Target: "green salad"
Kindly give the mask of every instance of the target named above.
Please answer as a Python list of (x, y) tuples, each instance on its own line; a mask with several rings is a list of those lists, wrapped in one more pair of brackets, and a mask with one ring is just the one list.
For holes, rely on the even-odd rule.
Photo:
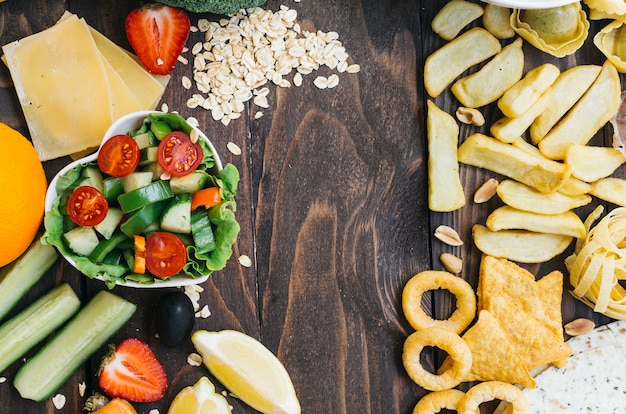
[(176, 275), (200, 278), (225, 267), (240, 229), (235, 217), (236, 205), (235, 197), (239, 180), (239, 172), (233, 164), (227, 164), (220, 170), (210, 145), (180, 115), (172, 113), (151, 113), (144, 120), (139, 129), (111, 137), (103, 143), (93, 161), (79, 163), (57, 178), (55, 187), (58, 197), (44, 219), (45, 231), (41, 241), (54, 246), (65, 256), (72, 260), (80, 271), (91, 278), (100, 277), (109, 288), (131, 281), (142, 284), (153, 284)]

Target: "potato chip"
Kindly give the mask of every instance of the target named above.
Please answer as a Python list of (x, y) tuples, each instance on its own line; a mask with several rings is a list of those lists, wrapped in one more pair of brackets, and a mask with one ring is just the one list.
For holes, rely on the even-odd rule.
[(496, 191), (498, 195), (504, 203), (517, 209), (542, 214), (561, 214), (573, 209), (589, 204), (593, 198), (590, 195), (584, 194), (570, 196), (558, 191), (550, 193), (542, 193), (528, 186), (513, 180), (504, 180), (500, 182)]
[(431, 25), (432, 30), (445, 40), (452, 40), (469, 24), (483, 15), (484, 11), (483, 7), (478, 4), (463, 0), (451, 0), (443, 6), (433, 19)]
[(622, 207), (626, 207), (626, 179), (614, 177), (608, 177), (599, 180), (591, 184), (593, 190), (589, 193), (600, 199), (617, 205)]
[(548, 62), (528, 71), (524, 77), (509, 89), (504, 94), (496, 103), (504, 115), (510, 118), (519, 117), (530, 109), (548, 89), (560, 74), (559, 68)]
[(621, 88), (619, 75), (614, 65), (607, 60), (603, 65), (599, 75), (591, 86), (567, 114), (538, 144), (540, 151), (553, 160), (563, 160), (566, 156), (568, 145), (573, 144), (586, 145), (595, 134), (601, 128), (613, 117), (620, 105)]
[[(471, 369), (472, 361), (472, 355), (467, 344), (454, 332), (444, 328), (436, 327), (430, 327), (412, 333), (405, 341), (402, 356), (403, 364), (410, 378), (421, 387), (431, 391), (439, 391), (453, 388), (458, 385)], [(438, 348), (448, 353), (453, 361), (451, 368), (440, 374), (434, 374), (426, 370), (421, 364), (420, 357), (423, 349), (430, 346)]]
[(485, 7), (482, 22), (483, 20), (483, 26), (498, 39), (508, 39), (515, 36), (515, 32), (511, 26), (510, 21), (511, 10), (507, 7), (499, 6), (488, 2)]
[(493, 211), (488, 217), (486, 221), (487, 227), (493, 231), (518, 229), (542, 233), (560, 234), (574, 237), (581, 238), (586, 236), (586, 229), (581, 219), (575, 213), (570, 210), (560, 214), (540, 214), (521, 210), (508, 206), (502, 206)]
[(483, 28), (475, 27), (462, 34), (435, 51), (427, 57), (424, 67), (424, 86), (428, 94), (432, 97), (436, 97), (456, 79), (460, 75), (466, 70), (475, 65), (482, 62), (500, 52), (501, 48), (501, 44), (496, 38)]
[(462, 414), (473, 414), (476, 409), (484, 402), (495, 400), (499, 400), (508, 402), (512, 408), (511, 414), (525, 414), (529, 413), (528, 403), (524, 395), (520, 389), (511, 384), (499, 381), (489, 381), (475, 385), (469, 389), (463, 398), (459, 401), (457, 413)]
[(520, 38), (505, 47), (479, 70), (472, 74), (462, 78), (454, 83), (451, 88), (451, 91), (460, 102), (467, 107), (474, 108), (481, 107), (493, 102), (500, 98), (505, 92), (520, 80), (523, 74), (524, 62), (524, 54), (522, 48), (522, 39)]
[(593, 182), (609, 176), (620, 166), (626, 161), (626, 158), (620, 150), (614, 148), (571, 144), (568, 148), (566, 154), (565, 161), (571, 168), (573, 176), (587, 182)]
[(485, 226), (479, 224), (475, 224), (472, 229), (473, 239), (476, 246), (482, 253), (493, 256), (503, 258), (522, 263), (542, 263), (552, 259), (565, 251), (573, 239), (573, 236), (532, 232), (523, 230), (511, 230), (491, 231)]
[(479, 133), (475, 133), (469, 136), (460, 146), (458, 152), (458, 158), (460, 162), (489, 170), (511, 178), (534, 188), (541, 192), (551, 193), (562, 186), (571, 175), (570, 167), (564, 164), (541, 157), (534, 156), (526, 151)]
[(459, 131), (458, 125), (452, 116), (438, 107), (434, 102), (428, 99), (427, 104), (428, 170), (428, 198), (430, 210), (440, 212), (448, 212), (456, 210), (464, 206), (466, 202), (464, 191), (459, 174), (459, 166), (457, 156), (458, 137)]
[(543, 112), (536, 118), (530, 126), (530, 135), (532, 143), (536, 144), (541, 141), (550, 130), (567, 112), (582, 96), (591, 85), (597, 77), (601, 69), (599, 65), (579, 65), (562, 72), (551, 86), (549, 97), (549, 103), (546, 104)]

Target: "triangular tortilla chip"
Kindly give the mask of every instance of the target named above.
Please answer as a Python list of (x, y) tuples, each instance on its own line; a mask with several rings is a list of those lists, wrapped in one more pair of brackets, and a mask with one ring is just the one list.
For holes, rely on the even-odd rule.
[(519, 353), (524, 358), (529, 369), (534, 368), (563, 359), (571, 354), (571, 348), (548, 327), (531, 315), (523, 310), (519, 303), (513, 302), (505, 296), (490, 297), (488, 310), (502, 325), (505, 331), (509, 334)]
[(506, 259), (497, 258), (492, 256), (484, 255), (481, 259), (479, 285), (480, 283), (479, 309), (486, 309), (488, 306), (488, 302), (491, 297), (506, 296), (515, 301), (521, 300), (525, 298), (535, 298), (538, 293), (538, 288), (536, 284), (534, 275), (516, 264)]
[(465, 381), (501, 381), (509, 383), (519, 384), (528, 388), (534, 388), (537, 384), (530, 374), (525, 362), (518, 353), (515, 345), (497, 320), (488, 311), (484, 310), (479, 313), (478, 320), (462, 337), (472, 352), (472, 368)]

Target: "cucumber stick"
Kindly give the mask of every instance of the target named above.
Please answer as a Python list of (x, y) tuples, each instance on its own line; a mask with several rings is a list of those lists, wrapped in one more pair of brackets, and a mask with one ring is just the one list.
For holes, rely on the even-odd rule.
[(67, 283), (63, 283), (46, 293), (18, 314), (0, 326), (0, 372), (24, 355), (33, 347), (65, 322), (80, 309), (80, 301), (75, 293)]
[(4, 317), (31, 288), (36, 283), (43, 277), (47, 270), (51, 268), (58, 258), (58, 254), (53, 246), (47, 245), (41, 243), (39, 237), (36, 237), (29, 247), (20, 257), (10, 264), (5, 266), (0, 269), (0, 320)]
[(14, 379), (14, 385), (22, 397), (36, 401), (43, 401), (62, 386), (85, 361), (109, 340), (130, 318), (136, 310), (136, 305), (108, 291), (100, 291), (36, 354), (19, 369)]

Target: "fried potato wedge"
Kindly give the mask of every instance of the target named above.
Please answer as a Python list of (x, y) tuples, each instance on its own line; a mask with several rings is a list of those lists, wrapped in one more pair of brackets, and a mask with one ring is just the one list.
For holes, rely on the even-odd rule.
[(620, 150), (614, 148), (571, 144), (566, 151), (565, 163), (571, 166), (573, 176), (587, 182), (593, 182), (609, 176), (620, 166), (626, 161), (626, 158)]
[(519, 181), (540, 191), (548, 193), (557, 190), (571, 175), (570, 167), (561, 163), (541, 157), (534, 156), (526, 151), (483, 134), (476, 133), (469, 136), (458, 149), (458, 158), (460, 162), (489, 170)]
[(541, 114), (534, 120), (530, 127), (530, 132), (531, 142), (535, 145), (545, 137), (551, 129), (583, 95), (597, 77), (601, 69), (601, 66), (595, 65), (578, 65), (563, 72), (552, 85), (548, 103)]
[(538, 101), (540, 97), (552, 84), (557, 79), (560, 74), (559, 68), (552, 64), (546, 63), (528, 71), (526, 75), (508, 90), (504, 94), (498, 101), (497, 105), (505, 116), (512, 118), (520, 116), (527, 111)]
[(429, 176), (428, 191), (429, 208), (433, 211), (442, 212), (448, 212), (456, 210), (466, 205), (466, 199), (459, 175), (459, 165), (457, 157), (457, 153), (459, 129), (455, 119), (450, 114), (440, 109), (434, 102), (427, 100), (427, 109), (428, 171)]
[(558, 191), (563, 194), (570, 196), (578, 196), (588, 194), (592, 191), (592, 185), (586, 182), (574, 177), (570, 177), (562, 187)]
[(567, 114), (538, 144), (541, 151), (548, 157), (555, 160), (561, 160), (565, 158), (568, 146), (573, 143), (583, 145), (587, 144), (600, 128), (604, 126), (613, 116), (619, 108), (621, 91), (620, 80), (617, 69), (607, 60), (603, 65), (602, 69), (594, 82), (581, 98)]
[(594, 196), (600, 199), (617, 205), (622, 207), (626, 207), (626, 179), (617, 178), (615, 177), (608, 177), (592, 183), (592, 190), (590, 193)]
[(510, 88), (520, 80), (523, 74), (524, 64), (524, 54), (522, 50), (523, 39), (519, 38), (505, 47), (478, 71), (457, 81), (452, 85), (451, 90), (457, 99), (466, 107), (475, 108), (484, 106), (497, 100)]
[(489, 3), (485, 7), (482, 21), (484, 27), (498, 39), (508, 39), (515, 36), (515, 32), (510, 23), (511, 10), (507, 7), (500, 6)]
[(592, 198), (589, 194), (585, 194), (574, 196), (570, 196), (557, 191), (550, 193), (542, 193), (533, 188), (513, 180), (504, 180), (500, 182), (496, 191), (501, 200), (506, 204), (519, 210), (527, 211), (542, 214), (562, 214), (569, 210), (586, 205), (591, 202)]
[(519, 210), (509, 206), (502, 206), (493, 211), (488, 217), (486, 221), (486, 225), (491, 231), (508, 230), (526, 230), (534, 232), (566, 235), (578, 238), (582, 238), (586, 237), (586, 229), (581, 219), (571, 210), (560, 214), (552, 214), (548, 215)]
[(510, 230), (492, 231), (488, 228), (480, 224), (475, 224), (472, 229), (473, 239), (476, 246), (482, 253), (499, 258), (505, 258), (512, 261), (522, 263), (543, 263), (561, 254), (569, 246), (573, 239), (572, 236), (533, 232), (522, 230)]
[(433, 19), (431, 25), (432, 30), (445, 40), (452, 40), (469, 24), (483, 15), (484, 11), (483, 7), (478, 4), (463, 0), (451, 0), (443, 6)]
[(490, 132), (493, 136), (501, 141), (508, 143), (511, 143), (520, 137), (525, 133), (532, 123), (545, 109), (549, 102), (550, 88), (541, 95), (541, 96), (526, 112), (516, 117), (504, 117), (496, 121), (490, 128)]
[(484, 61), (500, 52), (502, 48), (499, 40), (483, 28), (475, 27), (460, 35), (432, 53), (427, 57), (424, 67), (424, 86), (428, 94), (432, 97), (436, 97), (466, 70), (475, 65)]

